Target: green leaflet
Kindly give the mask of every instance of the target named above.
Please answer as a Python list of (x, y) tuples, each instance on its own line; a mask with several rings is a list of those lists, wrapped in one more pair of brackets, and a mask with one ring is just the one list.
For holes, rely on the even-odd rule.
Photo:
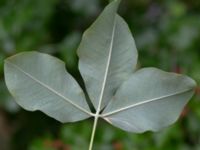
[(85, 99), (85, 95), (79, 85), (66, 70), (63, 62), (49, 55), (36, 52), (28, 52), (20, 53), (5, 60), (5, 78), (8, 89), (15, 98), (16, 102), (24, 108), (31, 111), (40, 110), (52, 117), (62, 122), (73, 122), (85, 119), (90, 117), (94, 117), (94, 123), (89, 150), (92, 150), (94, 137), (99, 117), (104, 119), (113, 125), (127, 131), (139, 133), (149, 130), (156, 131), (171, 124), (176, 121), (184, 106), (193, 95), (196, 84), (191, 78), (173, 73), (169, 73), (153, 68), (146, 68), (136, 71), (137, 57), (137, 52), (134, 40), (126, 23), (116, 12), (120, 1), (115, 0), (108, 5), (97, 19), (92, 25), (84, 34), (78, 50), (79, 62), (79, 68), (85, 83), (86, 89), (89, 95), (90, 99), (96, 110), (96, 113), (92, 113)]
[(36, 52), (24, 52), (11, 57), (5, 60), (5, 76), (6, 84), (10, 92), (16, 100), (16, 102), (24, 108), (31, 111), (38, 110), (42, 111), (48, 115), (62, 122), (72, 122), (84, 119), (90, 117), (90, 111), (88, 106), (85, 100), (84, 94), (82, 90), (78, 84), (69, 73), (66, 72), (64, 63), (56, 58), (48, 55)]
[(136, 72), (126, 81), (123, 84), (119, 89), (102, 114), (103, 118), (115, 126), (127, 131), (135, 132), (140, 133), (145, 131), (150, 130), (156, 131), (171, 124), (176, 121), (182, 109), (192, 96), (194, 93), (194, 89), (195, 83), (192, 79), (185, 76), (172, 73), (168, 73), (155, 68), (144, 68)]
[(89, 29), (87, 29), (83, 36), (82, 40), (78, 49), (79, 63), (79, 68), (85, 82), (85, 84), (92, 102), (97, 110), (98, 106), (100, 109), (106, 106), (118, 87), (120, 86), (123, 81), (131, 75), (135, 68), (137, 63), (137, 52), (134, 40), (131, 34), (127, 25), (121, 17), (116, 14), (116, 10), (119, 1), (112, 3), (106, 8), (99, 17)]

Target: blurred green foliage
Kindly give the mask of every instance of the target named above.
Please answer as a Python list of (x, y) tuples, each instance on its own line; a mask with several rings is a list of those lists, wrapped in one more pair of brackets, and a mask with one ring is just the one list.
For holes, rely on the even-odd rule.
[[(76, 49), (81, 38), (83, 31), (91, 24), (108, 2), (108, 0), (8, 0), (0, 0), (0, 150), (74, 150), (87, 149), (91, 132), (92, 120), (77, 123), (61, 124), (54, 120), (39, 112), (28, 112), (19, 108), (14, 102), (6, 89), (3, 77), (3, 60), (7, 57), (22, 51), (36, 50), (54, 55), (58, 57), (66, 62), (66, 66), (70, 73), (82, 83), (80, 75), (77, 69), (77, 62)], [(139, 60), (138, 67), (143, 66), (143, 67), (154, 66), (169, 71), (187, 74), (200, 83), (200, 1), (196, 0), (172, 0), (164, 1), (158, 0), (154, 1), (146, 0), (137, 1), (129, 0), (123, 0), (119, 11), (128, 23), (131, 30), (134, 36), (139, 53)], [(103, 121), (100, 122), (95, 139), (95, 149), (98, 150), (200, 150), (200, 88), (197, 87), (196, 94), (185, 109), (182, 114), (178, 122), (174, 125), (157, 133), (150, 132), (142, 134), (127, 133), (111, 126)]]

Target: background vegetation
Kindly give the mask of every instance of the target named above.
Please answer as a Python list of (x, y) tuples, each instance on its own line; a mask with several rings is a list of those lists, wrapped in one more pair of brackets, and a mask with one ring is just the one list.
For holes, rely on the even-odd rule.
[[(28, 112), (20, 108), (14, 103), (5, 86), (3, 74), (3, 60), (7, 57), (22, 51), (35, 50), (51, 54), (58, 57), (66, 62), (66, 66), (75, 78), (79, 79), (80, 75), (77, 69), (77, 61), (76, 50), (83, 32), (94, 20), (108, 2), (108, 0), (6, 0), (0, 0), (0, 150), (79, 150), (86, 149), (88, 145), (91, 131), (92, 122), (91, 120), (70, 124), (62, 124), (52, 119), (40, 112)], [(156, 0), (123, 0), (119, 11), (128, 23), (131, 30), (134, 36), (139, 53), (139, 62), (138, 67), (155, 66), (167, 71), (182, 73), (190, 76), (200, 83), (200, 1), (196, 0), (170, 0), (166, 1)], [(170, 127), (157, 133), (153, 133), (149, 132), (139, 135), (132, 133), (127, 133), (111, 126), (103, 121), (99, 124), (95, 140), (95, 150), (200, 150), (200, 88), (197, 87), (195, 96), (184, 110), (178, 122)]]

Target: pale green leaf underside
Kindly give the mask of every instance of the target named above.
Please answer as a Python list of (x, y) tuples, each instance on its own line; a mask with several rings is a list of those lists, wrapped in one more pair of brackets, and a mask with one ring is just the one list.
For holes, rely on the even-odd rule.
[(126, 23), (120, 16), (116, 14), (117, 6), (118, 8), (119, 1), (114, 1), (106, 7), (102, 13), (92, 25), (84, 34), (82, 40), (78, 49), (79, 63), (79, 68), (85, 82), (85, 84), (91, 100), (95, 108), (101, 109), (106, 106), (118, 87), (120, 86), (122, 82), (130, 76), (133, 72), (136, 66), (137, 62), (137, 52), (134, 40), (128, 27)]
[(155, 68), (145, 68), (136, 72), (125, 82), (123, 84), (117, 92), (104, 111), (102, 115), (104, 119), (111, 123), (111, 124), (124, 130), (138, 133), (150, 130), (156, 131), (171, 124), (176, 121), (181, 111), (185, 105), (194, 93), (194, 88), (197, 84), (191, 78), (173, 73), (169, 73), (159, 70)]
[[(140, 133), (149, 130), (156, 131), (173, 123), (178, 117), (182, 109), (194, 93), (195, 82), (190, 78), (185, 76), (172, 73), (168, 73), (154, 68), (146, 68), (135, 72), (138, 56), (134, 40), (128, 27), (124, 20), (116, 13), (120, 0), (115, 0), (106, 7), (102, 13), (92, 25), (84, 34), (78, 50), (80, 72), (84, 80), (86, 88), (92, 103), (96, 109), (96, 114), (91, 113), (90, 109), (85, 99), (85, 95), (78, 84), (66, 70), (63, 62), (49, 55), (36, 52), (27, 52), (21, 53), (9, 58), (5, 62), (5, 78), (8, 89), (15, 98), (18, 104), (24, 108), (31, 111), (40, 110), (52, 117), (62, 122), (73, 122), (85, 119), (91, 116), (95, 117), (93, 133), (95, 133), (97, 121), (100, 116), (113, 125), (127, 131)], [(105, 108), (101, 115), (100, 113), (103, 108)]]
[(11, 57), (5, 60), (5, 76), (6, 84), (9, 90), (15, 98), (18, 104), (24, 108), (31, 111), (38, 110), (42, 111), (48, 115), (62, 122), (72, 122), (84, 119), (90, 117), (90, 110), (86, 102), (84, 94), (82, 90), (77, 83), (72, 77), (65, 69), (65, 64), (60, 60), (49, 55), (36, 52), (24, 52)]

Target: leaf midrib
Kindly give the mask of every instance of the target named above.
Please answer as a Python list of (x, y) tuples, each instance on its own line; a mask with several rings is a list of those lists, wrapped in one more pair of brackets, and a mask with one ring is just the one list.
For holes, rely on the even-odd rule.
[(113, 28), (111, 36), (111, 39), (109, 48), (109, 52), (108, 59), (106, 64), (106, 68), (103, 81), (102, 86), (102, 87), (99, 99), (99, 103), (97, 109), (97, 114), (99, 114), (101, 109), (101, 106), (103, 99), (104, 92), (105, 88), (108, 75), (108, 73), (110, 65), (111, 57), (113, 49), (114, 38), (115, 34), (116, 24), (116, 14), (114, 18)]
[(128, 109), (134, 108), (134, 107), (138, 106), (152, 102), (153, 102), (157, 101), (162, 100), (169, 97), (178, 95), (189, 92), (190, 91), (192, 91), (192, 89), (188, 89), (178, 92), (174, 93), (159, 97), (148, 100), (144, 100), (144, 101), (133, 104), (122, 108), (120, 108), (116, 110), (109, 112), (106, 113), (101, 115), (101, 117), (104, 117), (112, 115), (118, 113), (122, 111), (124, 111)]
[(74, 103), (68, 98), (64, 96), (60, 93), (56, 91), (56, 90), (52, 88), (48, 85), (44, 83), (30, 74), (28, 73), (18, 66), (12, 63), (7, 60), (4, 62), (7, 63), (7, 64), (12, 66), (21, 72), (34, 81), (43, 87), (47, 89), (55, 94), (61, 98), (65, 101), (69, 103), (75, 107), (91, 116), (94, 115), (85, 109)]

